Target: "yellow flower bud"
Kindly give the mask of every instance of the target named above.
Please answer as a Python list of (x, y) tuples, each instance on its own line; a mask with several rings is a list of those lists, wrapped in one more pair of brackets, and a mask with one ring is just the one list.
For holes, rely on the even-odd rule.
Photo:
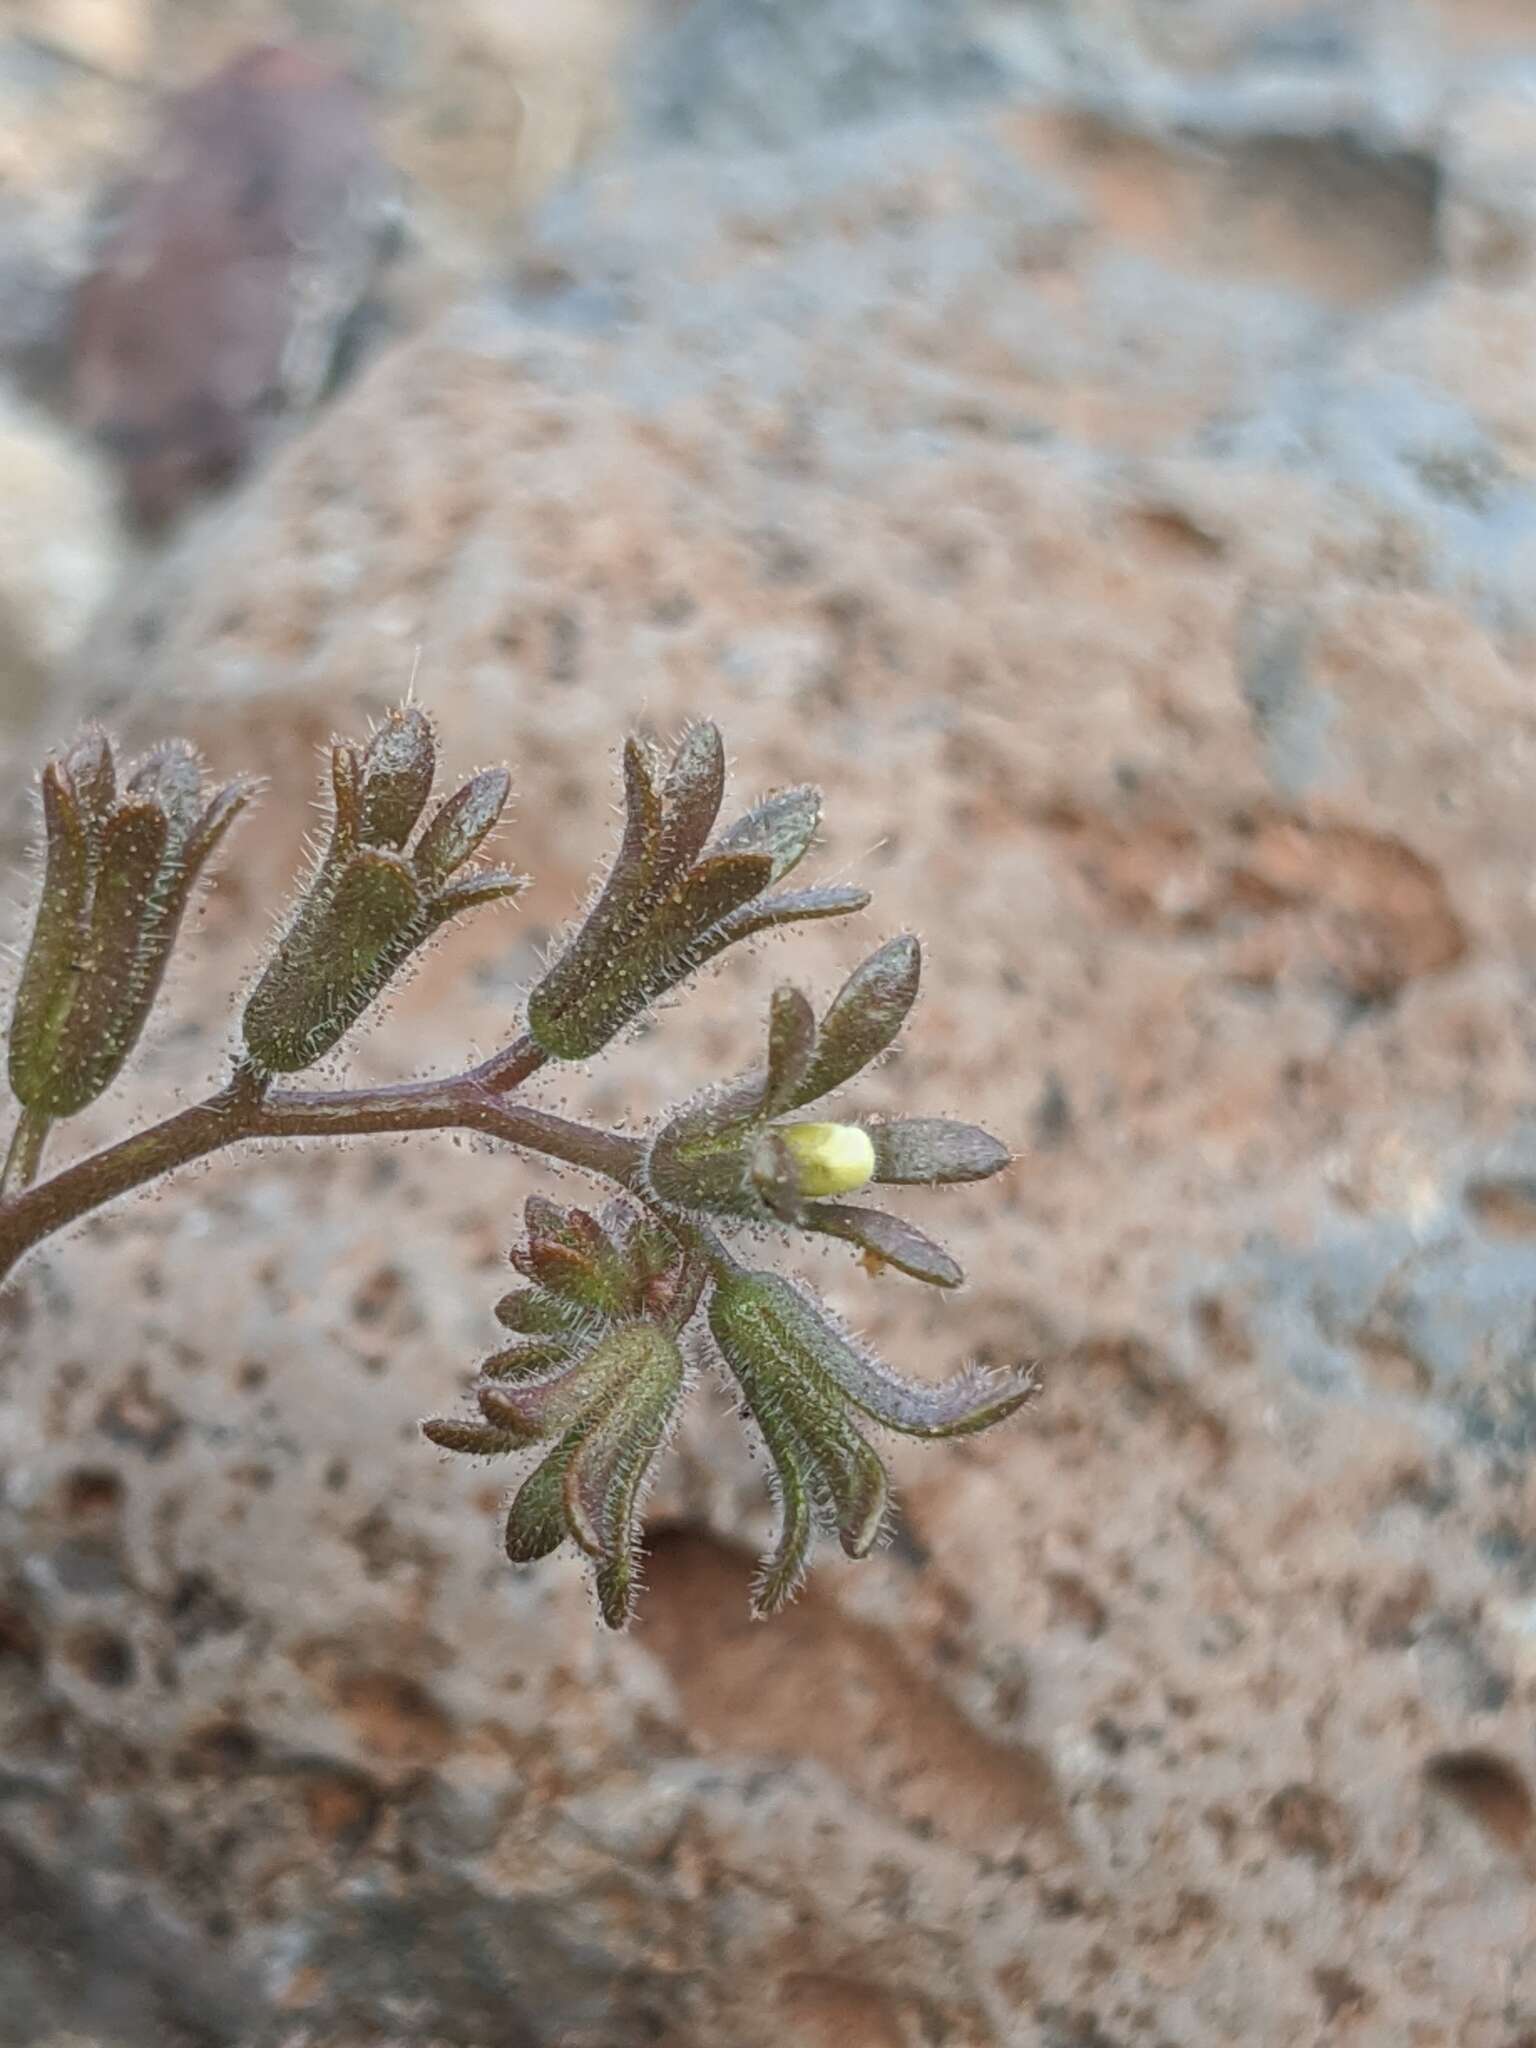
[(870, 1183), (876, 1169), (876, 1152), (868, 1132), (857, 1126), (826, 1122), (806, 1122), (779, 1126), (776, 1133), (795, 1161), (799, 1193), (808, 1198), (839, 1195), (861, 1189)]

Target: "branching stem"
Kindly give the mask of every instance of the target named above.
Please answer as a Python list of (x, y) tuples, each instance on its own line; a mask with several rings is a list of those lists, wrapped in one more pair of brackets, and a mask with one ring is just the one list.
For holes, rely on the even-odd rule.
[(25, 1117), (12, 1144), (0, 1201), (0, 1280), (41, 1241), (129, 1192), (209, 1154), (250, 1142), (450, 1130), (468, 1131), (630, 1185), (643, 1156), (640, 1141), (507, 1100), (508, 1092), (544, 1064), (544, 1054), (526, 1035), (478, 1066), (448, 1079), (329, 1091), (272, 1088), (268, 1077), (242, 1065), (220, 1092), (31, 1186), (26, 1160), (36, 1161), (47, 1127), (30, 1139)]

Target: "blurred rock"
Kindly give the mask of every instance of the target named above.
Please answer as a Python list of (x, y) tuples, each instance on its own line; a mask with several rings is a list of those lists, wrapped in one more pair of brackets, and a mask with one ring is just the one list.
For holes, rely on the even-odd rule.
[(369, 298), (396, 224), (392, 180), (371, 138), (363, 97), (338, 70), (300, 49), (266, 48), (245, 52), (216, 77), (173, 100), (138, 183), (128, 193), (99, 261), (78, 292), (73, 332), (73, 403), (76, 416), (123, 462), (132, 510), (145, 527), (159, 527), (198, 494), (232, 479), (284, 418), (310, 409), (330, 384)]
[[(103, 195), (121, 197), (124, 178), (156, 147), (155, 116), (165, 94), (196, 86), (256, 42), (323, 40), (363, 90), (381, 147), (404, 182), (410, 259), (387, 280), (384, 324), (411, 328), (459, 294), (538, 198), (598, 146), (613, 124), (615, 71), (629, 35), (648, 18), (639, 0), (575, 0), (553, 11), (540, 0), (458, 0), (428, 9), (346, 0), (275, 8), (259, 0), (0, 0), (0, 374), (32, 398), (56, 405), (68, 380), (70, 293), (101, 257)], [(195, 438), (213, 443), (212, 466), (245, 437), (207, 428)], [(328, 126), (360, 120), (356, 104), (343, 117), (339, 101)], [(191, 332), (207, 334), (206, 305), (190, 321)], [(325, 324), (317, 305), (300, 317)]]
[(0, 177), (43, 195), (100, 173), (100, 148), (123, 157), (140, 137), (146, 96), (188, 85), (226, 64), (251, 43), (324, 40), (364, 84), (392, 155), (432, 206), (471, 224), (507, 223), (602, 135), (611, 116), (611, 74), (626, 37), (650, 18), (647, 0), (569, 0), (556, 11), (536, 0), (450, 0), (432, 10), (368, 0), (322, 0), (273, 6), (266, 0), (0, 0), (0, 100), (11, 119), (0, 150)]
[[(59, 277), (72, 278), (87, 259), (88, 213), (101, 185), (131, 142), (143, 99), (136, 80), (102, 72), (37, 31), (35, 7), (19, 4), (0, 9), (0, 218), (5, 224), (0, 250), (10, 255), (19, 236), (33, 258)], [(60, 349), (64, 331), (62, 321), (53, 333), (53, 348)], [(9, 328), (13, 316), (7, 307), (3, 325)]]
[(1534, 60), (1526, 71), (1494, 88), (1469, 91), (1448, 118), (1442, 147), (1446, 181), (1442, 232), (1448, 266), (1455, 272), (1480, 285), (1530, 285), (1536, 275), (1536, 64)]
[[(410, 181), (424, 215), (422, 231), (429, 239), (455, 227), (494, 249), (550, 189), (592, 156), (609, 135), (616, 120), (615, 77), (630, 36), (644, 20), (644, 0), (565, 0), (555, 9), (537, 0), (458, 0), (450, 7), (378, 9), (373, 0), (355, 0), (342, 14), (375, 52), (373, 79), (391, 155)], [(383, 12), (393, 19), (389, 50), (370, 23)]]
[(131, 79), (142, 74), (150, 53), (155, 0), (0, 0), (0, 30), (9, 30), (80, 69)]
[(640, 95), (642, 122), (662, 139), (729, 148), (781, 146), (835, 127), (995, 86), (1002, 76), (985, 47), (978, 8), (967, 0), (735, 0), (692, 0), (676, 26), (646, 51)]
[(110, 478), (94, 453), (40, 415), (0, 398), (0, 659), (0, 729), (12, 735), (35, 716), (50, 684), (75, 652), (122, 567), (124, 551), (113, 514)]
[(0, 371), (20, 396), (57, 405), (67, 391), (67, 354), (63, 344), (68, 331), (74, 279), (55, 237), (29, 207), (0, 208)]

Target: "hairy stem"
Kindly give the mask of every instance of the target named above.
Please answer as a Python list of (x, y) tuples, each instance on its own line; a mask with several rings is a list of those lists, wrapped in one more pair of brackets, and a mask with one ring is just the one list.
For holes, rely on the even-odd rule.
[(520, 1041), (468, 1073), (443, 1080), (334, 1091), (265, 1091), (265, 1080), (242, 1069), (222, 1092), (118, 1143), (0, 1201), (0, 1279), (36, 1244), (120, 1196), (211, 1153), (248, 1142), (290, 1138), (359, 1136), (453, 1129), (470, 1131), (629, 1185), (637, 1173), (643, 1152), (640, 1141), (507, 1101), (503, 1091), (542, 1063), (543, 1056), (531, 1041)]
[(548, 1056), (529, 1033), (525, 1032), (508, 1046), (502, 1049), (472, 1070), (466, 1078), (472, 1080), (488, 1091), (499, 1094), (510, 1092), (547, 1062)]
[(24, 1109), (13, 1133), (0, 1174), (0, 1200), (24, 1191), (36, 1180), (52, 1122), (52, 1118), (31, 1109)]

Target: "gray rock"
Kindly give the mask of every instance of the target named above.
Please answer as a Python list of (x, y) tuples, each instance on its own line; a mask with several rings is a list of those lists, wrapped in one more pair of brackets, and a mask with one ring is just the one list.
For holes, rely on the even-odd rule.
[(835, 129), (997, 89), (1005, 74), (986, 42), (973, 0), (698, 0), (645, 56), (636, 95), (640, 128), (657, 139), (725, 149), (780, 148)]

